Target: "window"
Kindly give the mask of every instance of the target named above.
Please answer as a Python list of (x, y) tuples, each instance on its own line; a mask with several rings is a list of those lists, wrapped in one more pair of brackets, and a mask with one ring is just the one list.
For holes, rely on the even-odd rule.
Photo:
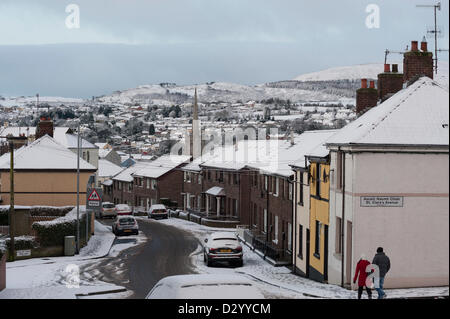
[(198, 174), (198, 184), (202, 184), (202, 175), (200, 174)]
[(146, 188), (149, 189), (150, 187), (150, 183), (151, 183), (149, 178), (147, 178), (146, 180), (147, 184), (146, 182)]
[(298, 257), (301, 259), (303, 259), (303, 225), (299, 225), (299, 232), (298, 236), (299, 240), (298, 247)]
[(220, 171), (219, 174), (219, 182), (222, 183), (224, 182), (224, 175), (223, 171)]
[(265, 185), (264, 183), (265, 186), (264, 187), (265, 191), (268, 191), (268, 176), (264, 176), (264, 181)]
[(288, 251), (292, 251), (292, 224), (290, 223), (287, 224), (288, 232), (288, 237), (287, 241), (288, 239), (287, 247)]
[(197, 209), (200, 211), (202, 208), (202, 196), (200, 195), (198, 195), (197, 204)]
[(299, 204), (300, 206), (304, 206), (304, 184), (303, 186), (304, 180), (304, 174), (303, 172), (299, 172), (299, 185), (298, 183), (299, 191)]
[(268, 223), (267, 209), (264, 209), (263, 215), (264, 221), (264, 233), (267, 233)]
[(152, 190), (156, 190), (157, 186), (157, 180), (151, 180), (151, 184)]
[(320, 258), (320, 252), (321, 234), (321, 230), (322, 224), (318, 221), (316, 221), (315, 238), (315, 253), (314, 255), (318, 258)]
[(274, 221), (275, 228), (274, 229), (274, 238), (273, 242), (277, 244), (278, 244), (278, 216), (275, 216)]
[(342, 220), (340, 217), (336, 217), (336, 229), (335, 234), (336, 232), (335, 245), (335, 253), (337, 254), (341, 254), (342, 252), (342, 237), (341, 239), (342, 231)]

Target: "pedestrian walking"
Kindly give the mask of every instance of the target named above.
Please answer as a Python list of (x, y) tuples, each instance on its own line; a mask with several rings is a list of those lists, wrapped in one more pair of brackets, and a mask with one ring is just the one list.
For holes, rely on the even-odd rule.
[(383, 289), (386, 274), (389, 272), (391, 266), (389, 257), (385, 254), (383, 248), (379, 247), (375, 256), (372, 262), (372, 264), (377, 265), (379, 269), (379, 284), (378, 288), (374, 288), (377, 290), (378, 294), (378, 299), (381, 299), (386, 298), (386, 294)]
[(363, 293), (365, 287), (367, 292), (369, 300), (370, 299), (372, 299), (372, 292), (370, 287), (368, 287), (366, 282), (368, 274), (366, 271), (367, 267), (371, 264), (367, 259), (365, 255), (361, 255), (360, 259), (357, 264), (354, 278), (353, 283), (355, 284), (358, 280), (358, 299), (361, 299)]

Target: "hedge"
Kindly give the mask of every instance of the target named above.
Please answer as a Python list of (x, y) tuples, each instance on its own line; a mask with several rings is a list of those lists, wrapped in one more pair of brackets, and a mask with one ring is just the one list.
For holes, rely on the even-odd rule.
[(71, 206), (59, 207), (43, 206), (34, 206), (30, 208), (30, 215), (33, 216), (65, 216), (75, 207)]
[[(64, 238), (67, 236), (76, 236), (77, 232), (77, 219), (76, 208), (73, 208), (67, 215), (51, 221), (33, 222), (32, 229), (36, 231), (37, 240), (42, 247), (48, 247), (64, 245)], [(80, 209), (80, 241), (83, 242), (86, 236), (86, 212), (84, 207)], [(91, 231), (91, 224), (89, 221), (88, 225), (89, 229), (88, 228), (89, 234)]]
[[(44, 206), (33, 206), (29, 208), (30, 216), (59, 216), (61, 217), (66, 215), (75, 207), (71, 206), (60, 207)], [(9, 216), (9, 206), (0, 206), (0, 226), (5, 226), (9, 225), (8, 214)]]
[[(38, 245), (36, 241), (34, 236), (19, 236), (14, 238), (14, 242), (15, 250), (24, 250), (36, 248), (38, 247)], [(10, 250), (10, 238), (8, 238), (4, 241), (5, 243), (6, 249)]]

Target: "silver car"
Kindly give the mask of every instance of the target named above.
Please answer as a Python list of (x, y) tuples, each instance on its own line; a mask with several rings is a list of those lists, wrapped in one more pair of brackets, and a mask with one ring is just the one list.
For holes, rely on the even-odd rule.
[(239, 267), (243, 267), (243, 251), (242, 247), (238, 238), (234, 233), (228, 232), (217, 232), (210, 235), (209, 238), (205, 239), (204, 252), (204, 260), (207, 266), (212, 266), (216, 262), (220, 262), (225, 261), (235, 265)]
[(137, 222), (135, 218), (132, 216), (117, 216), (117, 218), (116, 219), (112, 225), (112, 231), (116, 236), (129, 235), (138, 235), (139, 231), (139, 227)]
[(109, 202), (103, 202), (102, 204), (102, 208), (99, 214), (100, 216), (100, 218), (111, 217), (113, 218), (117, 216), (117, 213), (116, 208), (114, 204)]

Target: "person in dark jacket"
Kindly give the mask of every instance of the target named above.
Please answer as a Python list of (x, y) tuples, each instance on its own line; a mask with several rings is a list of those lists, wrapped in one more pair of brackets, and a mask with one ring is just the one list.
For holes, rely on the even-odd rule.
[(355, 284), (358, 279), (358, 299), (361, 299), (364, 288), (365, 286), (368, 296), (369, 299), (372, 299), (372, 293), (371, 288), (367, 286), (366, 281), (368, 275), (366, 271), (368, 265), (369, 267), (370, 263), (365, 256), (366, 255), (362, 255), (358, 263), (357, 264), (354, 279), (353, 281)]
[(374, 258), (372, 262), (372, 264), (377, 265), (379, 269), (379, 287), (374, 289), (376, 289), (378, 293), (378, 299), (381, 299), (386, 298), (386, 294), (383, 289), (385, 277), (388, 272), (389, 271), (391, 266), (389, 257), (385, 254), (382, 247), (377, 248), (377, 253)]

